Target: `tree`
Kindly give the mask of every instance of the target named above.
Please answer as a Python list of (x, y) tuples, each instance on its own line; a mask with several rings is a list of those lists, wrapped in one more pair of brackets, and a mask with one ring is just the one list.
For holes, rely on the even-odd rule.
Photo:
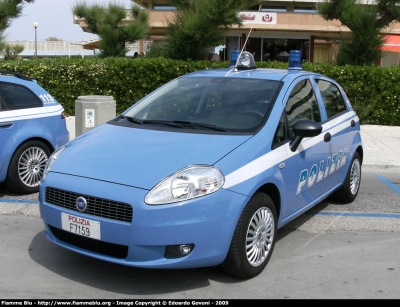
[[(130, 10), (126, 10), (123, 5), (116, 2), (109, 3), (108, 6), (99, 4), (95, 4), (91, 6), (87, 5), (84, 1), (78, 1), (73, 7), (73, 13), (80, 18), (84, 18), (90, 32), (98, 35), (101, 39), (100, 43), (101, 57), (125, 57), (126, 52), (125, 43), (133, 43), (143, 38), (147, 35), (149, 28), (149, 16), (147, 11), (132, 4)], [(130, 16), (131, 21), (123, 20)]]
[(3, 56), (4, 60), (14, 60), (18, 59), (20, 53), (24, 50), (24, 46), (19, 44), (14, 45), (10, 45), (5, 43), (1, 44), (0, 45), (0, 54)]
[(9, 27), (12, 20), (21, 16), (23, 7), (25, 3), (32, 3), (35, 1), (33, 0), (0, 0), (0, 42), (2, 42), (5, 38), (5, 36), (4, 31)]
[(248, 9), (263, 2), (259, 0), (170, 0), (170, 3), (178, 8), (175, 13), (174, 20), (168, 22), (168, 26), (167, 33), (168, 43), (165, 48), (165, 52), (167, 57), (175, 59), (188, 60), (202, 60), (209, 49), (219, 45), (223, 41), (225, 31), (230, 27), (234, 25), (242, 25), (241, 20), (237, 13), (243, 9)]
[(384, 42), (382, 32), (387, 29), (392, 22), (400, 20), (400, 0), (375, 0), (371, 3), (362, 3), (357, 0), (326, 0), (323, 2), (319, 3), (319, 12), (325, 20), (338, 20), (352, 31), (350, 39), (342, 36), (339, 51), (337, 58), (337, 64), (340, 65), (348, 64), (353, 65), (370, 65), (381, 58), (381, 47)]
[(52, 36), (51, 37), (47, 37), (46, 40), (49, 41), (64, 41), (62, 39)]

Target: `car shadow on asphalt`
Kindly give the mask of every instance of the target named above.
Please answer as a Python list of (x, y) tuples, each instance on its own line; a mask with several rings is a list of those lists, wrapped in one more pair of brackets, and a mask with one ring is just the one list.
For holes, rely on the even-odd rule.
[(31, 259), (41, 266), (63, 277), (74, 281), (75, 282), (116, 294), (135, 295), (149, 295), (149, 299), (153, 295), (186, 291), (210, 286), (210, 280), (214, 280), (222, 283), (236, 283), (244, 281), (226, 274), (220, 267), (211, 267), (188, 269), (147, 269), (131, 267), (100, 260), (77, 253), (58, 246), (47, 240), (42, 230), (34, 236), (29, 247), (29, 255)]
[(38, 195), (39, 193), (26, 194), (26, 195), (18, 193), (12, 191), (6, 187), (5, 183), (0, 183), (0, 200), (1, 198), (14, 199), (24, 200), (37, 201), (38, 199)]
[[(83, 255), (58, 246), (47, 240), (42, 230), (34, 236), (29, 247), (29, 255), (32, 260), (54, 273), (78, 283), (113, 293), (117, 294), (132, 295), (150, 295), (163, 295), (169, 293), (179, 292), (192, 290), (210, 286), (211, 281), (227, 284), (241, 283), (247, 281), (226, 274), (219, 266), (211, 267), (187, 269), (147, 269), (131, 267), (112, 263), (100, 260)], [(299, 222), (297, 218), (278, 231), (277, 238), (277, 243), (293, 232), (298, 231), (297, 226)], [(318, 210), (323, 210), (328, 204), (322, 203), (313, 208), (313, 211)], [(301, 222), (305, 222), (314, 215), (305, 213)]]

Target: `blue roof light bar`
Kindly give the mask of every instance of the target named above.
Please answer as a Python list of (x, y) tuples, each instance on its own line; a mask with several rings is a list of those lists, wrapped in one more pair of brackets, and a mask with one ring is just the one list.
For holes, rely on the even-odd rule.
[(302, 68), (302, 58), (301, 51), (299, 50), (291, 50), (289, 56), (289, 65), (288, 69), (299, 70), (303, 69)]

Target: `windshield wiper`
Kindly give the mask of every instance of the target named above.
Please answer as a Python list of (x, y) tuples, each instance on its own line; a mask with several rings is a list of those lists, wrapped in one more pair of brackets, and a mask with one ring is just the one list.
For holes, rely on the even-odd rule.
[(166, 125), (174, 127), (184, 128), (188, 127), (189, 128), (195, 129), (195, 127), (205, 128), (218, 131), (223, 131), (225, 132), (229, 131), (225, 129), (224, 128), (209, 124), (198, 123), (186, 121), (181, 121), (177, 120), (171, 121), (157, 120), (153, 120), (139, 119), (132, 117), (128, 116), (120, 115), (118, 119), (126, 119), (131, 122), (134, 123), (142, 125), (145, 124), (159, 124)]
[(172, 121), (155, 120), (142, 120), (144, 124), (150, 123), (151, 124), (161, 124), (170, 126), (174, 127), (185, 128), (184, 126), (178, 123), (176, 123)]
[(223, 131), (225, 132), (229, 131), (224, 128), (209, 124), (200, 123), (185, 121), (174, 120), (173, 122), (175, 123), (189, 126), (193, 128), (196, 127), (206, 128), (218, 131)]
[(120, 119), (126, 119), (131, 122), (138, 124), (143, 124), (143, 121), (139, 119), (133, 117), (121, 115), (118, 117), (118, 121)]
[(138, 119), (133, 117), (121, 115), (119, 118), (119, 119), (124, 118), (122, 119), (126, 119), (131, 122), (134, 123), (143, 125), (144, 124), (160, 124), (174, 127), (185, 128), (184, 126), (178, 123), (175, 123), (171, 121), (153, 120)]

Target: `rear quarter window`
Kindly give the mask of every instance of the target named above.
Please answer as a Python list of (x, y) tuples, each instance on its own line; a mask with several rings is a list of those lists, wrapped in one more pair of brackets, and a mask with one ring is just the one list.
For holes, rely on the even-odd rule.
[(319, 90), (321, 94), (326, 111), (328, 119), (331, 118), (344, 111), (347, 111), (346, 105), (339, 89), (336, 85), (328, 81), (324, 80), (316, 80)]

